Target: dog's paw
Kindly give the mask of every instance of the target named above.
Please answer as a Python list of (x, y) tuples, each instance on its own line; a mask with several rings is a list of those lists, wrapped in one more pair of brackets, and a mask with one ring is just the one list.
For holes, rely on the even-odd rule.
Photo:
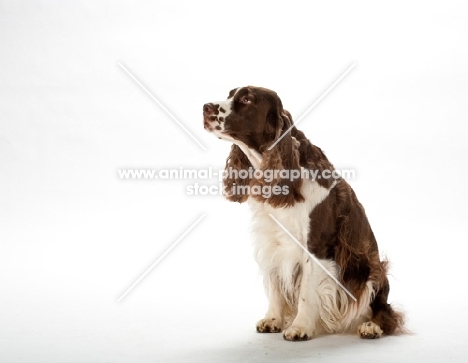
[(282, 328), (281, 319), (270, 318), (266, 318), (259, 321), (258, 321), (256, 326), (257, 332), (264, 333), (276, 333), (281, 332)]
[(310, 330), (303, 327), (297, 326), (291, 326), (284, 331), (283, 334), (284, 339), (290, 341), (303, 341), (312, 339), (313, 335), (313, 331)]
[(379, 338), (382, 336), (383, 332), (381, 328), (376, 324), (373, 322), (369, 321), (360, 325), (358, 328), (358, 334), (361, 338), (366, 339), (374, 339)]

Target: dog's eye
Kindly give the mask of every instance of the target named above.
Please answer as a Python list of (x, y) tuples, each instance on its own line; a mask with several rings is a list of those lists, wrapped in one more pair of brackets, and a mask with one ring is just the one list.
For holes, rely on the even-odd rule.
[(251, 103), (250, 99), (246, 96), (245, 96), (241, 98), (241, 102), (245, 104), (249, 104)]

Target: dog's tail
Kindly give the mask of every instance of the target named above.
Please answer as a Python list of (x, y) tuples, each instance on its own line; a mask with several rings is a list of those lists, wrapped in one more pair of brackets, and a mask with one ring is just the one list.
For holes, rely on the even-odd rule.
[[(380, 288), (371, 304), (372, 314), (372, 321), (379, 325), (385, 335), (401, 334), (407, 332), (404, 328), (405, 318), (403, 313), (395, 310), (392, 305), (387, 302), (390, 289), (388, 278), (385, 276), (384, 280)], [(387, 271), (387, 262), (383, 260), (382, 265), (383, 270)]]

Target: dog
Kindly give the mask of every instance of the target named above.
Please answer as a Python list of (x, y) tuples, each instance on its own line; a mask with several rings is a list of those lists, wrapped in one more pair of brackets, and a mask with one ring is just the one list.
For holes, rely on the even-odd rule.
[(387, 301), (390, 289), (387, 276), (388, 262), (380, 258), (378, 246), (364, 209), (349, 184), (341, 178), (320, 148), (314, 145), (294, 125), (290, 113), (284, 109), (281, 100), (275, 92), (265, 88), (249, 86), (232, 89), (225, 101), (205, 103), (203, 107), (204, 129), (216, 137), (233, 143), (227, 159), (223, 182), (225, 197), (230, 201), (249, 204), (253, 214), (253, 227), (256, 260), (262, 272), (269, 301), (269, 306), (264, 318), (257, 323), (256, 328), (259, 333), (282, 332), (285, 339), (291, 341), (309, 340), (321, 334), (356, 333), (362, 338), (371, 339), (400, 332), (404, 323), (403, 314), (395, 310)]

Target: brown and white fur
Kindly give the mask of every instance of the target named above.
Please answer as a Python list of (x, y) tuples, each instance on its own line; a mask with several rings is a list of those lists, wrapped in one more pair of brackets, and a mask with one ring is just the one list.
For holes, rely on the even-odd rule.
[[(284, 110), (280, 99), (275, 92), (264, 88), (248, 86), (231, 90), (226, 101), (208, 103), (203, 106), (204, 128), (219, 138), (233, 143), (230, 154), (226, 162), (225, 195), (228, 200), (248, 203), (253, 213), (253, 229), (255, 237), (255, 256), (264, 277), (265, 286), (269, 299), (269, 308), (264, 318), (257, 323), (257, 332), (282, 332), (285, 339), (294, 341), (310, 339), (320, 334), (331, 333), (357, 332), (361, 338), (376, 338), (401, 331), (404, 318), (388, 304), (389, 284), (387, 277), (387, 262), (380, 259), (377, 243), (363, 208), (348, 183), (344, 179), (320, 178), (269, 178), (240, 178), (228, 170), (257, 170), (318, 171), (320, 176), (324, 170), (333, 171), (333, 166), (319, 148), (311, 143), (302, 132), (292, 125), (292, 118), (288, 111)], [(285, 188), (289, 192), (267, 195), (244, 192), (253, 189), (237, 189), (242, 186), (251, 188), (264, 186)], [(297, 245), (270, 215), (274, 217), (327, 269), (327, 273)], [(358, 300), (355, 301), (327, 274), (332, 274)]]

